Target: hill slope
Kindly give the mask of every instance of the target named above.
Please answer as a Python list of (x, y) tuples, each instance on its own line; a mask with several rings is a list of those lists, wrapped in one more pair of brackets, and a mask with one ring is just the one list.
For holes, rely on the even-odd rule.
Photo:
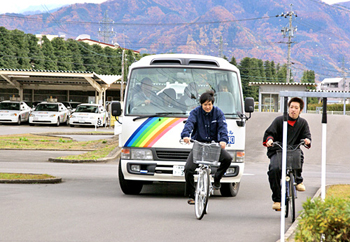
[[(83, 33), (91, 35), (91, 39), (106, 40), (99, 34), (99, 30), (113, 30), (115, 35), (111, 40), (118, 42), (121, 46), (147, 53), (168, 53), (172, 52), (193, 53), (216, 55), (225, 55), (230, 59), (233, 55), (238, 61), (245, 57), (253, 57), (265, 60), (273, 60), (282, 64), (286, 63), (287, 55), (287, 39), (282, 37), (281, 28), (289, 26), (289, 18), (275, 17), (282, 12), (291, 11), (290, 4), (293, 3), (293, 11), (298, 14), (293, 19), (292, 25), (299, 28), (294, 35), (291, 54), (293, 64), (292, 71), (294, 76), (301, 77), (304, 70), (315, 70), (318, 80), (328, 77), (336, 77), (343, 76), (342, 67), (347, 69), (349, 65), (350, 54), (346, 52), (350, 46), (350, 28), (348, 24), (350, 17), (349, 3), (333, 5), (328, 5), (317, 0), (282, 0), (278, 1), (268, 0), (261, 1), (251, 0), (217, 0), (213, 1), (199, 0), (180, 0), (176, 1), (154, 0), (110, 0), (100, 4), (75, 4), (63, 7), (52, 13), (39, 14), (30, 16), (10, 14), (0, 15), (0, 25), (10, 29), (19, 29), (27, 33), (57, 34), (61, 32), (70, 38), (74, 38)], [(110, 22), (104, 24), (100, 23), (107, 12)]]

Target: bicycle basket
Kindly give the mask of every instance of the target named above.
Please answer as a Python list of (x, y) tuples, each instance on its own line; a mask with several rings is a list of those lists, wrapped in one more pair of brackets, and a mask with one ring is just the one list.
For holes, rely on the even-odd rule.
[(195, 141), (193, 147), (193, 162), (196, 164), (201, 164), (218, 165), (219, 161), (220, 151), (221, 153), (221, 148), (219, 144), (215, 143), (203, 143)]
[[(297, 150), (287, 150), (287, 164), (286, 168), (289, 169), (301, 169), (301, 150), (299, 149), (295, 149)], [(279, 166), (281, 170), (282, 167), (282, 150), (277, 150), (277, 158), (279, 162)]]

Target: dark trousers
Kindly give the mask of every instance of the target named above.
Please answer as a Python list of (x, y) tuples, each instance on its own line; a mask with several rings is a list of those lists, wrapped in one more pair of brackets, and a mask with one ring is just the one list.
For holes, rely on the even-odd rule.
[[(270, 158), (269, 171), (267, 172), (271, 190), (272, 190), (272, 200), (275, 202), (281, 202), (281, 177), (282, 175), (280, 167), (281, 162), (282, 161), (277, 159), (277, 155), (275, 154)], [(295, 180), (297, 184), (303, 182), (302, 171), (302, 169), (298, 169), (296, 170), (295, 171)], [(303, 156), (302, 154), (301, 160), (301, 164), (303, 167)]]
[[(197, 164), (193, 163), (193, 156), (192, 149), (186, 161), (184, 172), (185, 172), (186, 188), (186, 192), (185, 190), (186, 196), (193, 198), (194, 198), (195, 189), (194, 176), (195, 170), (198, 166)], [(222, 149), (221, 150), (219, 159), (220, 165), (216, 172), (214, 176), (214, 180), (220, 180), (223, 176), (224, 174), (231, 164), (232, 158), (226, 150)]]

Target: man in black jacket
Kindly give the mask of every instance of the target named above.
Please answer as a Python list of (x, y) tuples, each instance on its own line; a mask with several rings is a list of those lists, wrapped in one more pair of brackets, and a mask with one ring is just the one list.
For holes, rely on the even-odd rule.
[[(281, 160), (277, 160), (276, 150), (279, 148), (272, 147), (272, 143), (276, 141), (282, 142), (283, 138), (283, 116), (278, 116), (267, 129), (264, 134), (263, 141), (263, 145), (268, 148), (267, 152), (267, 156), (270, 158), (270, 162), (268, 174), (269, 179), (270, 187), (272, 191), (273, 209), (278, 210), (281, 208), (281, 171), (280, 166)], [(304, 140), (306, 146), (311, 147), (311, 135), (309, 127), (307, 121), (299, 116), (304, 107), (304, 103), (302, 99), (295, 97), (290, 99), (288, 103), (289, 110), (288, 112), (287, 145), (295, 145), (299, 144), (300, 140)], [(296, 171), (296, 180), (295, 178), (297, 184), (296, 189), (299, 191), (305, 191), (305, 187), (303, 183), (303, 179), (301, 173), (302, 169)], [(301, 152), (301, 164), (303, 164), (303, 152)]]

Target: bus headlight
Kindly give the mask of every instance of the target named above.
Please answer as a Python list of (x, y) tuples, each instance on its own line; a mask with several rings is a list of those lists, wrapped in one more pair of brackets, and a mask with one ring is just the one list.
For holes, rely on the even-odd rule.
[(140, 160), (152, 160), (153, 158), (152, 151), (148, 149), (132, 149), (131, 152), (131, 159)]

